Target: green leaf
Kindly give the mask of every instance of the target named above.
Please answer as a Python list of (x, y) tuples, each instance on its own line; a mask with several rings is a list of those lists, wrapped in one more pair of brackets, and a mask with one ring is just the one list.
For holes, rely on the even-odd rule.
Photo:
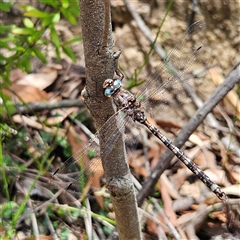
[(82, 40), (82, 36), (78, 35), (80, 36), (75, 36), (75, 37), (67, 41), (63, 44), (64, 46), (69, 45), (75, 42), (80, 41)]
[(49, 17), (42, 19), (42, 26), (45, 27), (49, 26), (52, 22), (52, 16), (49, 15)]
[(15, 212), (16, 212), (19, 207), (16, 202), (10, 201), (12, 202), (8, 202), (0, 206), (0, 213), (2, 217), (6, 219), (10, 219), (14, 213)]
[(61, 60), (61, 56), (60, 53), (59, 48), (55, 47), (56, 53), (57, 61), (60, 61)]
[(3, 80), (4, 83), (9, 86), (11, 85), (11, 81), (9, 79), (10, 71), (6, 71), (4, 72), (0, 72), (0, 76)]
[(59, 37), (54, 27), (52, 25), (50, 28), (50, 33), (51, 39), (55, 47), (58, 48), (60, 47), (60, 42)]
[(25, 12), (37, 10), (36, 8), (30, 5), (21, 5), (21, 7)]
[(14, 34), (19, 35), (32, 35), (34, 33), (34, 29), (24, 28), (19, 28), (17, 27), (13, 29), (10, 31)]
[(74, 16), (79, 17), (80, 15), (80, 11), (79, 4), (78, 0), (71, 1), (71, 4), (69, 6), (68, 11), (70, 11)]
[(57, 0), (38, 0), (44, 4), (49, 5), (55, 8), (59, 7), (59, 1)]
[(25, 50), (26, 49), (22, 46), (19, 45), (15, 47), (14, 50), (16, 50), (18, 52), (24, 52)]
[(43, 63), (47, 63), (47, 61), (45, 55), (36, 47), (35, 47), (32, 49), (35, 54)]
[(23, 70), (27, 72), (30, 72), (31, 68), (31, 49), (27, 49), (20, 59), (19, 60), (17, 64), (18, 67)]
[(74, 53), (71, 49), (72, 48), (70, 48), (66, 46), (62, 46), (62, 48), (65, 54), (71, 58), (75, 63), (76, 61), (76, 57)]
[(52, 23), (54, 23), (55, 24), (59, 22), (60, 18), (60, 14), (58, 11), (57, 13), (53, 15), (52, 19)]
[[(6, 57), (0, 53), (0, 64), (3, 62), (5, 62)], [(1, 45), (1, 40), (0, 42), (0, 47)]]
[(38, 41), (41, 37), (45, 30), (43, 29), (38, 30), (40, 31), (35, 31), (33, 35), (28, 37), (30, 38), (28, 39), (29, 43), (34, 43)]
[(10, 8), (13, 4), (13, 2), (6, 2), (0, 1), (0, 10), (6, 12), (10, 12), (11, 9)]
[(5, 106), (4, 113), (7, 115), (11, 115), (16, 113), (17, 112), (16, 105), (12, 100), (9, 100), (5, 102)]
[(17, 25), (11, 24), (13, 25), (1, 25), (0, 28), (0, 34), (4, 34), (5, 32), (10, 30), (17, 27), (15, 26)]
[(65, 146), (63, 153), (65, 157), (67, 157), (71, 156), (72, 152), (72, 148), (69, 144), (66, 148)]
[[(10, 49), (9, 45), (9, 41), (7, 44), (3, 39), (0, 39), (0, 47), (3, 48), (10, 50), (8, 49)], [(0, 55), (1, 57), (1, 53)]]
[(93, 149), (89, 149), (87, 152), (88, 157), (91, 159), (95, 157), (96, 155), (96, 151)]
[(25, 27), (29, 28), (33, 28), (34, 26), (33, 22), (28, 18), (24, 18), (23, 21), (23, 22), (25, 26)]
[(23, 15), (27, 17), (44, 18), (46, 18), (50, 15), (49, 14), (38, 10), (31, 10), (26, 12), (23, 14)]
[(66, 9), (69, 7), (69, 1), (67, 0), (62, 0), (62, 7)]
[(70, 11), (63, 8), (60, 9), (60, 10), (64, 16), (72, 25), (76, 25), (77, 21), (76, 23), (76, 19)]

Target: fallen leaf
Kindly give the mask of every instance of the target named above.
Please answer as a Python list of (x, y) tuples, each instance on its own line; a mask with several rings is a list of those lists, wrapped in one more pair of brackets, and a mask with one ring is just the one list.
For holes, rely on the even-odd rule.
[(165, 186), (165, 187), (167, 190), (170, 196), (174, 199), (180, 199), (181, 197), (179, 193), (174, 185), (168, 178), (165, 173), (164, 171), (159, 180), (159, 182), (161, 186)]
[(17, 82), (20, 78), (22, 78), (28, 74), (22, 70), (18, 68), (16, 69), (11, 70), (10, 74), (10, 78), (9, 76), (11, 82), (13, 83)]
[[(239, 119), (240, 117), (240, 109), (239, 98), (237, 94), (234, 90), (231, 90), (226, 96), (226, 98), (228, 101), (232, 106), (235, 110), (236, 111), (235, 113)], [(211, 72), (212, 79), (216, 86), (219, 86), (224, 80), (223, 76), (221, 76), (218, 72), (216, 68), (213, 68), (209, 69), (210, 74)]]
[(176, 214), (173, 209), (173, 203), (171, 198), (165, 185), (163, 184), (162, 183), (160, 191), (161, 193), (162, 200), (164, 204), (164, 209), (167, 216), (173, 225), (176, 226), (177, 222), (177, 218)]
[(49, 133), (56, 134), (57, 134), (62, 137), (64, 137), (66, 133), (65, 133), (66, 131), (62, 129), (54, 127), (49, 128), (38, 122), (35, 119), (26, 117), (27, 116), (22, 116), (17, 114), (13, 116), (13, 121), (20, 124), (24, 124), (23, 123), (29, 126), (39, 130), (43, 130)]
[(86, 145), (89, 140), (86, 136), (86, 135), (81, 132), (79, 133), (76, 132), (74, 127), (68, 122), (70, 121), (66, 121), (65, 124), (65, 129), (68, 129), (67, 136), (67, 140), (69, 144), (72, 148), (72, 152), (74, 153), (81, 149)]
[(213, 182), (219, 185), (226, 186), (230, 186), (231, 184), (227, 179), (225, 171), (220, 169), (208, 169), (204, 171), (209, 177)]
[[(97, 201), (100, 207), (103, 208), (103, 196), (96, 193), (96, 191), (101, 189), (101, 179), (104, 173), (101, 160), (100, 158), (95, 158), (90, 160), (87, 156), (81, 158), (85, 159), (89, 161), (87, 162), (83, 161), (84, 166), (82, 167), (84, 168), (89, 166), (89, 167), (88, 171), (91, 173), (91, 177), (89, 177), (88, 182), (87, 182), (82, 194), (81, 199), (83, 199), (88, 193), (90, 188), (92, 188)], [(79, 142), (79, 134), (76, 133), (75, 128), (71, 126), (69, 122), (65, 122), (66, 127), (64, 128), (69, 129), (69, 130), (67, 134), (67, 138), (68, 142), (72, 147), (73, 153), (74, 153), (80, 150), (85, 146), (88, 141), (88, 137), (87, 139), (84, 133), (80, 138), (81, 139)]]
[(72, 108), (62, 109), (56, 109), (52, 110), (53, 115), (56, 115), (53, 117), (43, 116), (41, 119), (41, 120), (46, 121), (47, 124), (50, 125), (55, 125), (59, 123), (62, 123), (69, 115), (75, 111), (76, 111), (77, 108), (75, 107), (70, 107)]
[(226, 195), (231, 195), (235, 196), (239, 198), (240, 196), (240, 184), (234, 184), (236, 185), (231, 185), (227, 187), (221, 189), (222, 191), (226, 193)]
[(13, 84), (10, 88), (11, 90), (12, 91), (5, 89), (3, 91), (17, 101), (23, 101), (27, 103), (39, 101), (39, 102), (43, 101), (47, 101), (49, 98), (48, 94), (45, 91), (37, 89), (36, 87), (32, 86), (23, 85)]
[(18, 80), (17, 83), (19, 85), (25, 85), (32, 86), (41, 90), (45, 89), (46, 88), (52, 84), (56, 79), (58, 74), (57, 70), (54, 68), (49, 67), (45, 67), (41, 69), (41, 72), (37, 73), (32, 73), (25, 76)]

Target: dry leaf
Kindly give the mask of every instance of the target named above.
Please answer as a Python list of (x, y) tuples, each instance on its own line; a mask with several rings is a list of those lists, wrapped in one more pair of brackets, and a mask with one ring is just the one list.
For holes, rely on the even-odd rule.
[(25, 76), (17, 81), (17, 84), (20, 85), (24, 85), (33, 86), (41, 90), (42, 90), (48, 87), (49, 86), (56, 80), (58, 73), (56, 69), (49, 67), (45, 67), (41, 69), (41, 72), (37, 73), (32, 73)]
[(219, 185), (226, 186), (230, 186), (231, 184), (227, 179), (226, 174), (224, 170), (216, 169), (208, 169), (204, 171), (209, 177), (213, 182)]
[[(236, 115), (240, 118), (240, 109), (239, 98), (237, 94), (236, 94), (234, 90), (231, 90), (226, 96), (226, 98), (230, 103), (236, 111)], [(212, 79), (215, 84), (215, 85), (219, 86), (224, 80), (224, 79), (218, 72), (216, 68), (213, 68), (209, 69), (210, 74), (211, 72)]]
[(86, 136), (86, 135), (81, 132), (79, 133), (76, 132), (74, 127), (67, 121), (65, 123), (65, 129), (68, 129), (67, 136), (67, 140), (69, 144), (72, 148), (72, 152), (74, 153), (78, 151), (78, 150), (83, 148), (84, 146), (89, 140)]
[(49, 128), (38, 122), (32, 118), (27, 118), (29, 117), (18, 115), (18, 114), (13, 116), (13, 121), (20, 124), (24, 124), (23, 123), (29, 126), (39, 130), (43, 130), (49, 133), (56, 134), (57, 134), (62, 137), (64, 137), (66, 133), (65, 134), (65, 130), (59, 128), (53, 127)]
[(179, 194), (179, 193), (176, 189), (174, 185), (168, 178), (165, 173), (165, 171), (161, 176), (159, 180), (159, 182), (161, 186), (164, 185), (168, 192), (170, 196), (174, 199), (179, 199), (182, 197)]
[[(39, 101), (39, 102), (43, 101), (47, 101), (49, 98), (48, 94), (45, 91), (41, 90), (38, 89), (33, 86), (32, 86), (14, 84), (10, 87), (11, 91), (7, 90), (3, 90), (4, 92), (13, 98), (17, 101), (19, 101), (21, 100), (27, 103)], [(14, 94), (15, 93), (17, 94)]]
[[(104, 173), (102, 165), (101, 160), (100, 158), (95, 158), (91, 160), (88, 160), (92, 162), (91, 163), (89, 167), (89, 170), (92, 174), (83, 191), (81, 198), (84, 198), (88, 193), (91, 186), (93, 188), (96, 199), (101, 208), (103, 208), (103, 197), (95, 192), (97, 190), (101, 189), (101, 179)], [(72, 147), (73, 152), (76, 152), (84, 147), (84, 146), (88, 141), (84, 133), (81, 137), (81, 141), (79, 141), (79, 134), (76, 133), (75, 128), (71, 126), (69, 122), (65, 122), (66, 129), (70, 128), (67, 134), (67, 138), (68, 142)], [(90, 164), (88, 163), (86, 163), (86, 164)]]
[(130, 167), (134, 169), (134, 173), (144, 177), (146, 178), (148, 175), (148, 173), (146, 169), (146, 158), (143, 154), (142, 156), (142, 150), (136, 150), (131, 153), (129, 158), (128, 161)]
[(214, 154), (210, 151), (206, 149), (202, 149), (202, 151), (200, 151), (198, 155), (194, 158), (194, 162), (202, 169), (209, 168), (213, 168), (213, 169), (217, 168), (216, 162), (216, 158)]
[(231, 185), (227, 187), (220, 189), (228, 195), (233, 195), (237, 197), (240, 197), (240, 184), (234, 184), (236, 185)]
[(11, 70), (10, 75), (10, 81), (13, 83), (17, 82), (20, 78), (22, 78), (28, 74), (22, 70), (18, 68), (16, 69)]
[(70, 107), (72, 108), (62, 109), (57, 109), (53, 110), (53, 115), (56, 115), (53, 117), (43, 116), (43, 118), (41, 118), (41, 120), (46, 121), (47, 124), (50, 125), (55, 125), (59, 123), (62, 123), (69, 115), (75, 111), (76, 111), (77, 108), (75, 107)]
[(173, 203), (171, 198), (165, 185), (163, 185), (165, 184), (161, 185), (161, 190), (160, 188), (162, 200), (164, 204), (164, 209), (167, 216), (173, 225), (176, 226), (177, 222), (177, 218), (176, 214), (173, 209)]

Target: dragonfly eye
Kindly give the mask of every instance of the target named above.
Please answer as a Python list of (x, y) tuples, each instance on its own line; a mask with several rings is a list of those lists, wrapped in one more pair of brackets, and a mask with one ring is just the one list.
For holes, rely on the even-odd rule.
[(106, 97), (111, 97), (121, 86), (121, 80), (117, 79), (113, 81), (114, 82), (110, 84), (112, 85), (108, 84), (110, 85), (105, 89), (104, 94)]
[(104, 94), (106, 97), (111, 97), (115, 91), (113, 87), (109, 87), (105, 89)]
[(113, 84), (115, 89), (119, 89), (120, 88), (122, 83), (121, 80), (117, 79), (116, 79)]

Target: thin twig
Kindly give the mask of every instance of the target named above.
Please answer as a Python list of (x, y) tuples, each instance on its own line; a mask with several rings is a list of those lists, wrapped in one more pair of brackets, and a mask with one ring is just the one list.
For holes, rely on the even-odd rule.
[(39, 102), (29, 103), (29, 104), (24, 106), (21, 104), (17, 103), (18, 112), (24, 114), (24, 113), (37, 112), (47, 110), (51, 110), (61, 108), (78, 107), (78, 108), (85, 107), (83, 100), (79, 99), (73, 99), (71, 100), (64, 100), (56, 102)]
[(181, 238), (180, 234), (178, 232), (169, 219), (166, 215), (163, 209), (160, 207), (155, 198), (151, 198), (152, 203), (153, 201), (154, 206), (161, 215), (169, 229), (173, 235), (176, 240), (180, 240)]
[(48, 214), (45, 212), (44, 215), (47, 222), (48, 229), (50, 230), (51, 235), (53, 238), (53, 240), (59, 240), (59, 239), (53, 226)]

